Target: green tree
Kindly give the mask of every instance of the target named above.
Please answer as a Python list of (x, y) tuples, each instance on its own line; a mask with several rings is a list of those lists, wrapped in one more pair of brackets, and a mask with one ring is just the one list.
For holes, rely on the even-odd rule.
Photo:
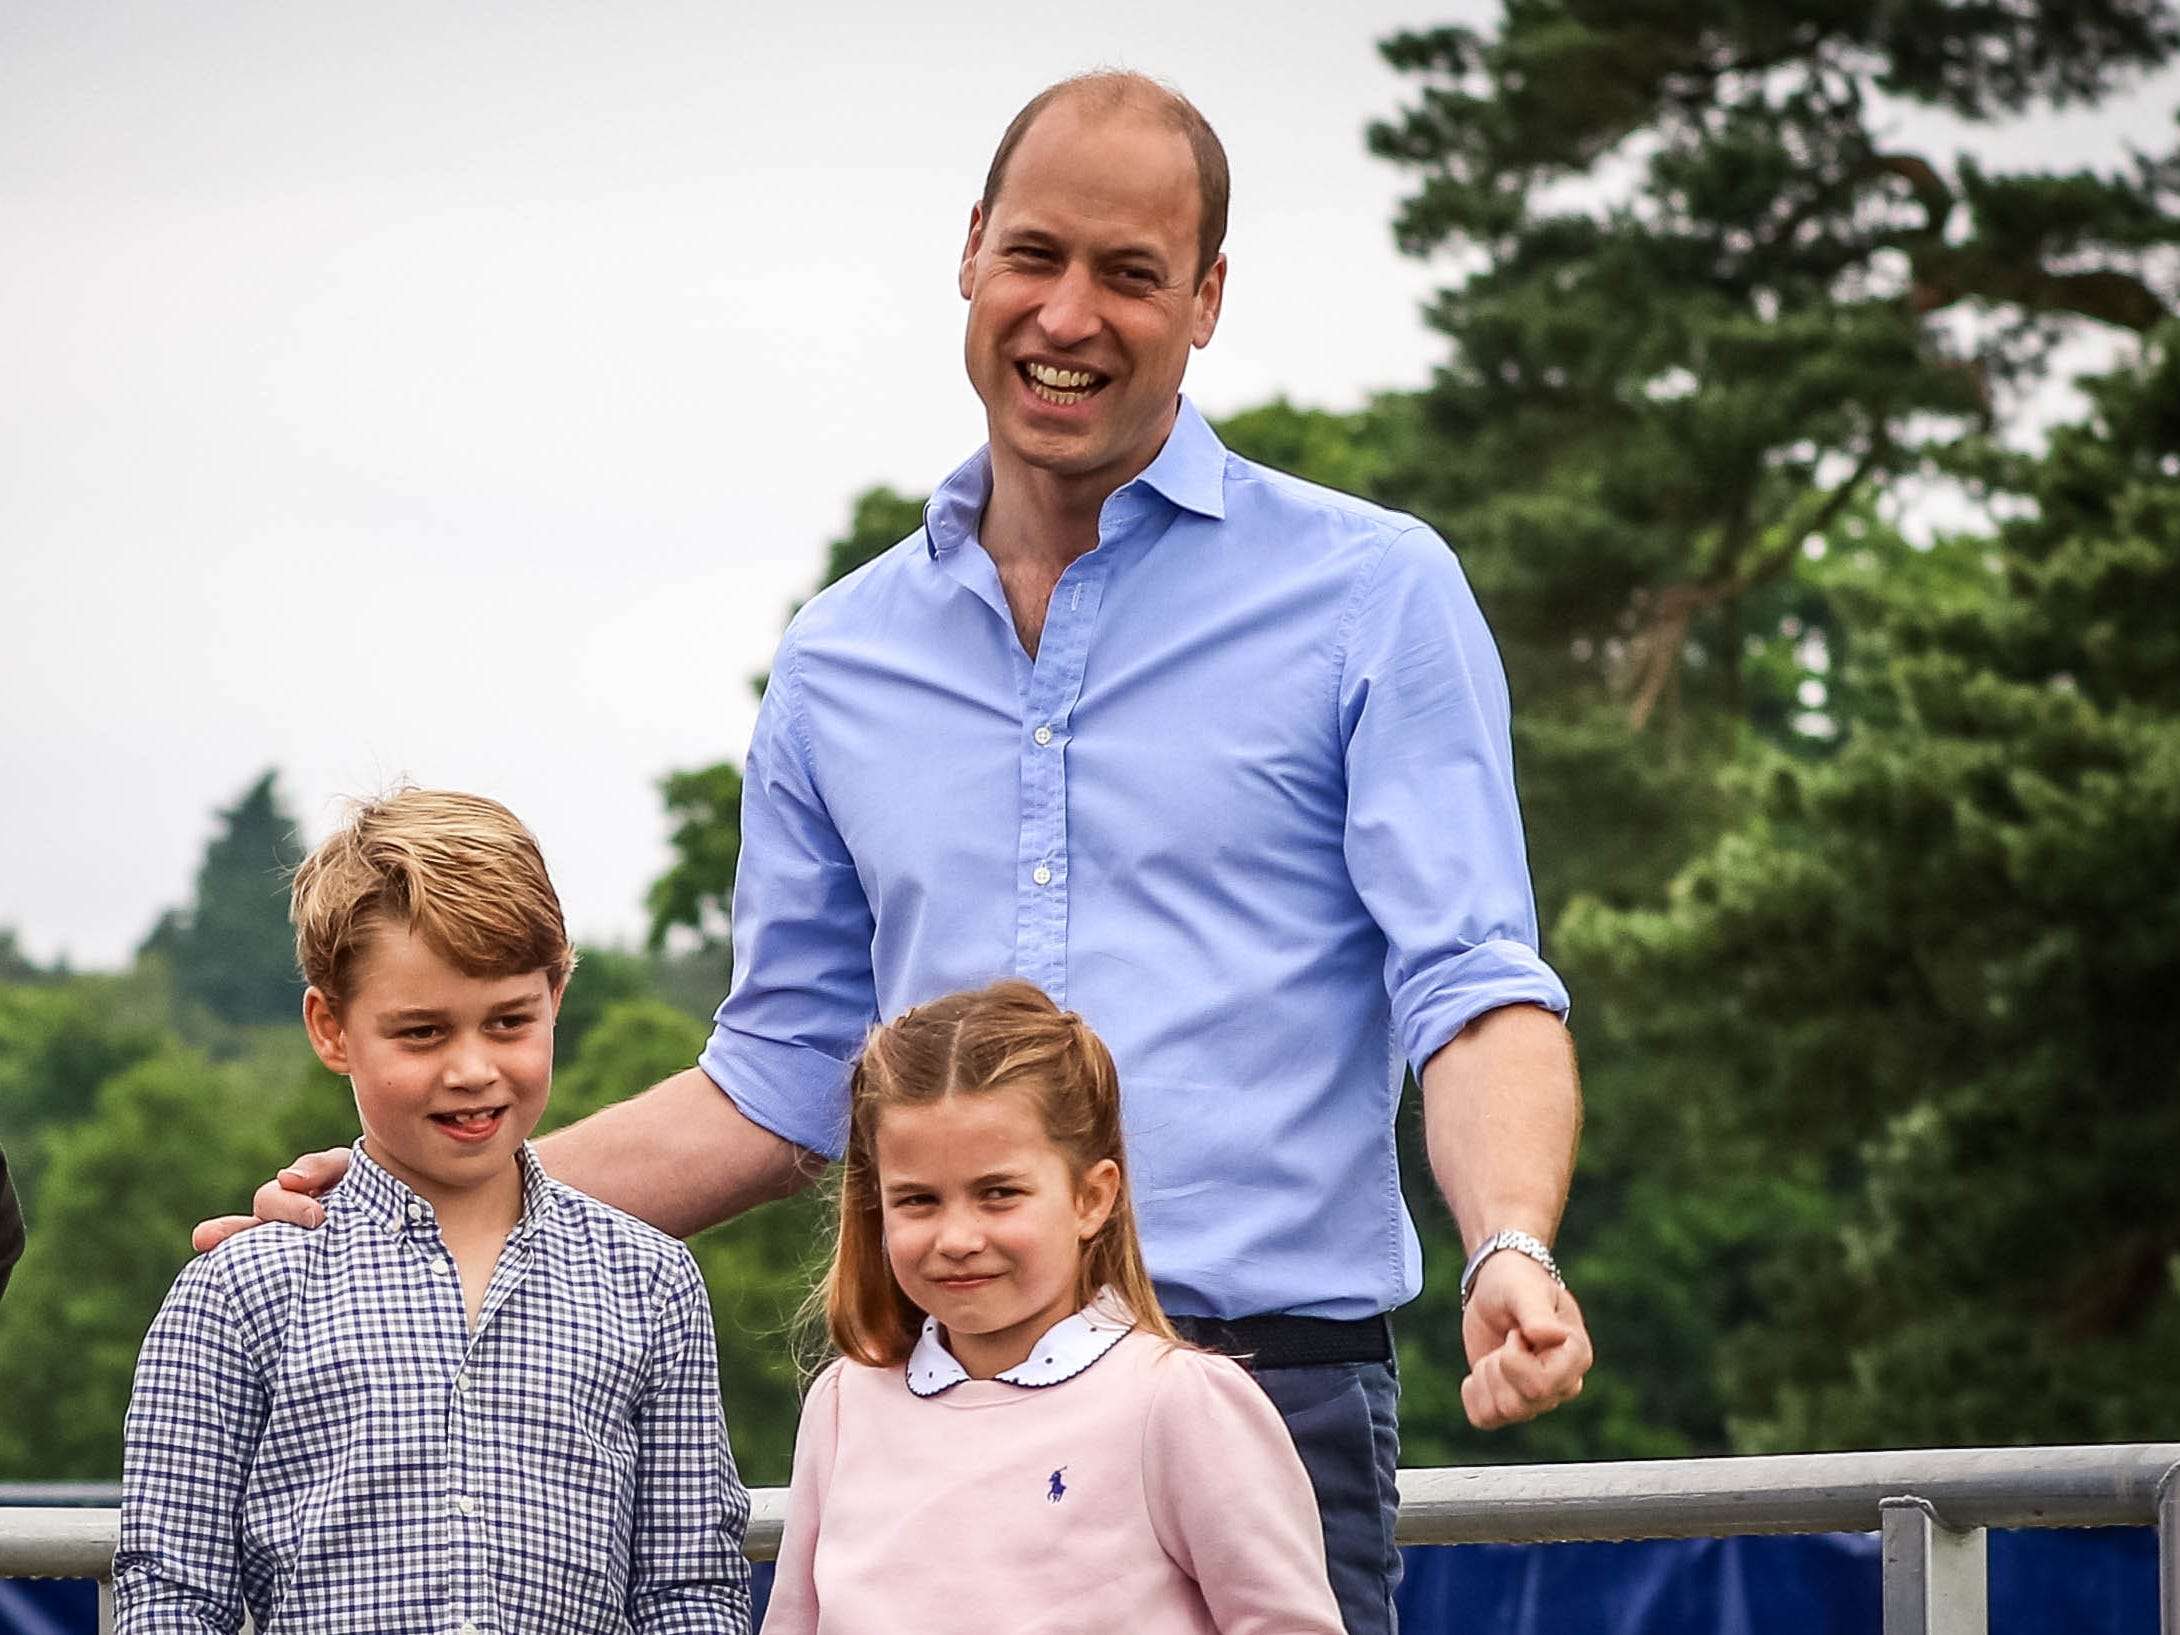
[(647, 959), (614, 948), (579, 948), (577, 968), (570, 976), (555, 1022), (556, 1061), (567, 1065), (578, 1057), (593, 1029), (618, 1005), (651, 997), (654, 991), (653, 969)]
[(294, 822), (281, 805), (274, 772), (268, 770), (232, 806), (218, 813), (220, 829), (207, 847), (197, 875), (193, 902), (186, 911), (168, 911), (147, 938), (142, 952), (161, 956), (172, 966), (177, 994), (226, 1024), (291, 1022), (299, 1013), (302, 986), (295, 967), (292, 934), (287, 917), (287, 880), (301, 857)]
[(2055, 433), (2041, 457), (1980, 448), (1970, 461), (2002, 521), (1995, 536), (1942, 541), (1925, 572), (1903, 577), (1871, 558), (1836, 585), (1859, 634), (1844, 678), (1857, 730), (1832, 760), (1766, 764), (1750, 816), (1677, 880), (1666, 906), (1638, 913), (1578, 910), (1567, 935), (1605, 979), (1599, 999), (1620, 1048), (1643, 1055), (1674, 1092), (1651, 1100), (1663, 1148), (1687, 1142), (1825, 1203), (1743, 1248), (1762, 1305), (1726, 1334), (1719, 1354), (1738, 1441), (1749, 1448), (2131, 1439), (2163, 1435), (2180, 1347), (2180, 1177), (2148, 1156), (2180, 1146), (2180, 844), (2180, 373), (2178, 325), (2154, 340), (2145, 363), (2094, 385), (2091, 418)]
[(741, 773), (730, 761), (690, 771), (671, 773), (660, 782), (663, 799), (672, 827), (668, 840), (674, 857), (668, 869), (649, 887), (646, 902), (650, 915), (648, 945), (657, 953), (675, 929), (692, 930), (706, 947), (726, 943), (740, 840)]
[[(1414, 1453), (1443, 1458), (1633, 1455), (1716, 1450), (1729, 1440), (1728, 1342), (1773, 1309), (1769, 1246), (1826, 1231), (1836, 1206), (1823, 1166), (1756, 1148), (1723, 1109), (1742, 1091), (1741, 1062), (1690, 1052), (1663, 1064), (1630, 1038), (1607, 939), (1573, 933), (1656, 903), (1679, 868), (1742, 818), (1772, 757), (1821, 760), (1850, 732), (1862, 698), (1835, 685), (1860, 635), (1833, 589), (1849, 553), (1922, 585), (1935, 573), (1884, 520), (1891, 491), (1938, 470), (1953, 439), (2006, 421), (2051, 369), (2054, 344), (2085, 324), (2140, 333), (2171, 305), (2173, 160), (2127, 160), (2112, 175), (1999, 175), (1971, 153), (1951, 161), (1888, 144), (1886, 103), (1915, 102), (1988, 124), (2102, 96), (2180, 45), (2171, 8), (2138, 0), (2009, 8), (1805, 0), (1632, 9), (1596, 0), (1512, 0), (1496, 33), (1450, 27), (1394, 37), (1384, 54), (1418, 86), (1410, 107), (1370, 131), (1372, 148), (1419, 178), (1395, 225), (1401, 246), (1453, 271), (1428, 316), (1448, 350), (1420, 411), (1419, 462), (1383, 478), (1380, 495), (1431, 518), (1454, 544), (1500, 639), (1516, 701), (1516, 749), (1547, 952), (1570, 980), (1591, 1116), (1562, 1246), (1606, 1359), (1581, 1402), (1520, 1433), (1477, 1439), (1459, 1427), (1457, 1319), (1441, 1276), (1403, 1318)], [(1458, 1255), (1438, 1211), (1416, 1199), (1437, 1267)], [(1679, 996), (1691, 1015), (1716, 1001), (1694, 989)]]
[(44, 1173), (29, 1247), (0, 1310), (0, 1474), (12, 1479), (116, 1479), (120, 1469), (120, 1437), (138, 1346), (172, 1279), (189, 1257), (188, 1232), (208, 1200), (243, 1196), (295, 1148), (283, 1142), (279, 1115), (296, 1089), (296, 1056), (288, 1055), (277, 1080), (237, 1064), (218, 1064), (170, 1042), (103, 1081), (91, 1117), (47, 1129), (39, 1142)]
[(0, 927), (0, 985), (26, 985), (62, 979), (68, 975), (65, 959), (51, 968), (39, 965), (22, 947), (17, 932), (11, 927)]
[(103, 977), (78, 977), (32, 987), (0, 986), (0, 1131), (5, 1131), (17, 1182), (27, 1206), (38, 1190), (44, 1165), (44, 1132), (89, 1117), (99, 1085), (119, 1071), (165, 1048), (165, 999), (138, 979)]
[(1395, 227), (1405, 250), (1446, 256), (1465, 274), (1430, 309), (1449, 350), (1430, 394), (1432, 511), (1458, 543), (1519, 673), (1537, 662), (1582, 671), (1640, 727), (1688, 698), (1722, 700), (1736, 723), (1756, 707), (1744, 648), (1809, 541), (1882, 485), (1923, 469), (1933, 449), (1990, 415), (2007, 383), (2041, 380), (2069, 318), (2146, 332), (2171, 305), (2157, 251), (2180, 240), (2171, 157), (2109, 175), (1993, 174), (1970, 155), (1948, 163), (1888, 143), (1883, 98), (1989, 123), (2101, 97), (2180, 47), (2180, 23), (2163, 0), (2044, 0), (2010, 8), (1891, 0), (1787, 0), (1757, 8), (1721, 0), (1638, 8), (1605, 0), (1513, 0), (1495, 37), (1457, 26), (1395, 36), (1384, 55), (1423, 82), (1415, 105), (1369, 132), (1372, 149), (1421, 176)]
[[(796, 1316), (825, 1253), (827, 1200), (816, 1193), (771, 1205), (701, 1234), (691, 1245), (710, 1290), (720, 1353), (722, 1385), (736, 1455), (745, 1480), (783, 1484), (789, 1475), (794, 1432), (799, 1415)], [(641, 998), (612, 1003), (557, 1073), (544, 1130), (574, 1122), (691, 1065), (709, 1032), (704, 1022), (655, 999)]]

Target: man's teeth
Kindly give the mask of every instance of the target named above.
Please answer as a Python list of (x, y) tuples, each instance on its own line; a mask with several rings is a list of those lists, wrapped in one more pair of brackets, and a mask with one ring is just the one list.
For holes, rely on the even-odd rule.
[(1024, 367), (1032, 390), (1041, 400), (1063, 405), (1081, 402), (1100, 377), (1088, 371), (1064, 370), (1037, 363), (1029, 363)]

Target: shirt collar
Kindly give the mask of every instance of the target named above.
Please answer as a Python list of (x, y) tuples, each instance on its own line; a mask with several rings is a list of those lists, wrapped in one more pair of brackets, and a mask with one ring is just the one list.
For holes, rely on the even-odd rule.
[[(1030, 1390), (1056, 1385), (1089, 1369), (1135, 1327), (1109, 1288), (1094, 1296), (1088, 1305), (1046, 1330), (1023, 1363), (993, 1376), (994, 1380)], [(945, 1344), (936, 1319), (927, 1316), (920, 1337), (906, 1365), (907, 1388), (918, 1397), (933, 1397), (971, 1378)]]
[[(326, 1201), (330, 1211), (336, 1203), (392, 1233), (436, 1226), (436, 1214), (431, 1203), (372, 1159), (360, 1139), (352, 1145), (348, 1174)], [(517, 1149), (517, 1163), (522, 1175), (523, 1209), (512, 1236), (524, 1240), (554, 1215), (557, 1199), (529, 1141)]]
[[(1183, 395), (1168, 439), (1148, 467), (1132, 481), (1146, 485), (1177, 506), (1214, 519), (1224, 517), (1224, 480), (1227, 452), (1192, 401)], [(927, 553), (935, 559), (977, 538), (980, 521), (991, 492), (992, 470), (988, 444), (951, 472), (933, 493), (924, 510)]]

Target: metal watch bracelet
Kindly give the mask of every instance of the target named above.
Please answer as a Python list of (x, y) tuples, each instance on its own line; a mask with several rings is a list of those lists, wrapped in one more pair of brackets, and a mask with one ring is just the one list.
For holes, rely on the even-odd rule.
[(1475, 1282), (1486, 1261), (1500, 1250), (1511, 1250), (1533, 1260), (1549, 1274), (1555, 1284), (1565, 1287), (1564, 1279), (1548, 1246), (1532, 1234), (1515, 1228), (1502, 1228), (1482, 1241), (1466, 1262), (1459, 1281), (1460, 1308), (1465, 1311), (1470, 1300)]

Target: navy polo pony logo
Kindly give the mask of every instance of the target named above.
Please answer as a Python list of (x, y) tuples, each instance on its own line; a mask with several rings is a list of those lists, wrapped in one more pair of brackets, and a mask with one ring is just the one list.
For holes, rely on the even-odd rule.
[(1068, 1467), (1062, 1466), (1050, 1473), (1047, 1497), (1049, 1503), (1059, 1503), (1065, 1495), (1066, 1487), (1063, 1479), (1063, 1472)]

